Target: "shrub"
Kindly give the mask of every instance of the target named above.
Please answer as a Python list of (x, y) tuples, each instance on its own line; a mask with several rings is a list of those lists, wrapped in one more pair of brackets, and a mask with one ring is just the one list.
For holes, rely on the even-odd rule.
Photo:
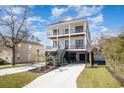
[(1, 58), (0, 59), (0, 65), (8, 64), (7, 63), (7, 61)]

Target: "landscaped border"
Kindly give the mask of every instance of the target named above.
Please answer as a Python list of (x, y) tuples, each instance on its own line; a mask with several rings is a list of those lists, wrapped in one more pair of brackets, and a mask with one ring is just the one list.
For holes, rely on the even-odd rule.
[(121, 86), (123, 86), (124, 88), (124, 79), (119, 76), (107, 66), (106, 65), (107, 70), (111, 73), (114, 78), (120, 82)]

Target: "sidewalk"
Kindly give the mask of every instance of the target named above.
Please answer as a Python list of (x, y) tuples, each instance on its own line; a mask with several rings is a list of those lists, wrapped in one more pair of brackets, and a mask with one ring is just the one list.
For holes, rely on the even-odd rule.
[(11, 68), (3, 69), (0, 70), (0, 76), (8, 74), (12, 74), (26, 71), (34, 69), (45, 65), (45, 63), (37, 63), (39, 64), (34, 64), (26, 66), (18, 67)]

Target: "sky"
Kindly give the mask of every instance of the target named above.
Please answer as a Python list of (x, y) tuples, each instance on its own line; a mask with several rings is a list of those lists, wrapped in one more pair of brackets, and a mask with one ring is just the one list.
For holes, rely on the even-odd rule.
[[(28, 22), (29, 28), (33, 35), (34, 35), (40, 39), (41, 40), (40, 42), (44, 45), (49, 45), (49, 41), (47, 38), (46, 33), (48, 32), (47, 25), (53, 23), (54, 23), (62, 19), (66, 16), (69, 16), (75, 18), (75, 19), (80, 18), (86, 18), (88, 19), (89, 29), (91, 34), (92, 40), (92, 42), (95, 42), (98, 38), (98, 37), (101, 33), (112, 36), (117, 34), (120, 27), (124, 26), (124, 6), (111, 6), (113, 5), (105, 6), (83, 6), (85, 5), (78, 6), (80, 5), (74, 6), (70, 6), (64, 5), (66, 6), (56, 5), (52, 6), (54, 5), (49, 6), (45, 5), (46, 6), (29, 6), (29, 13)], [(22, 8), (21, 6), (16, 6), (15, 9), (15, 13), (20, 13)]]

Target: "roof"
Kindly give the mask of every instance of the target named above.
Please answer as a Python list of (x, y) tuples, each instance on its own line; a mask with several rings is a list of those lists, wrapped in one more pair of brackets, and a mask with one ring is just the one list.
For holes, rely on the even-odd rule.
[[(37, 42), (29, 40), (23, 40), (20, 42), (18, 43), (27, 43), (37, 45), (43, 46), (43, 45)], [(9, 38), (11, 37), (5, 36), (5, 38)], [(0, 39), (1, 41), (1, 37)]]
[(69, 16), (65, 16), (64, 18), (60, 20), (60, 22), (69, 21), (75, 19), (73, 17)]
[(43, 45), (37, 42), (28, 40), (24, 40), (20, 43), (27, 43), (37, 45), (43, 46)]
[(54, 25), (57, 24), (69, 22), (74, 21), (82, 20), (86, 20), (87, 22), (87, 18), (81, 18), (77, 19), (65, 20), (65, 19), (61, 21), (47, 25), (48, 26)]

